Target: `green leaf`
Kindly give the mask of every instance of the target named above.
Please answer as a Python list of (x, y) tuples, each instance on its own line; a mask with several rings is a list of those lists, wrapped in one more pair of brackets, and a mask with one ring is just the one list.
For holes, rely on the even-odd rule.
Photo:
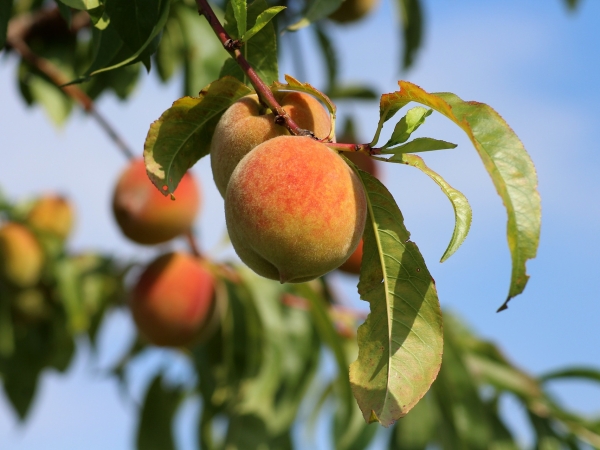
[(274, 6), (276, 7), (271, 7), (259, 14), (254, 25), (251, 29), (246, 32), (240, 33), (242, 41), (246, 42), (249, 40), (261, 30), (280, 12), (287, 8), (283, 6)]
[(395, 127), (391, 137), (387, 143), (381, 148), (383, 149), (406, 142), (410, 138), (411, 134), (423, 124), (425, 120), (433, 111), (433, 110), (420, 107), (414, 107), (408, 111), (404, 117), (399, 121)]
[(70, 330), (74, 333), (78, 333), (86, 330), (89, 326), (89, 319), (82, 297), (80, 289), (79, 271), (73, 261), (68, 259), (62, 259), (55, 264), (55, 275), (57, 282), (57, 286), (61, 301), (67, 313), (68, 321)]
[(231, 0), (230, 2), (235, 19), (237, 26), (238, 36), (242, 36), (246, 33), (247, 29), (247, 4), (246, 0)]
[(0, 358), (9, 357), (13, 354), (14, 348), (14, 340), (11, 308), (9, 295), (9, 291), (0, 284)]
[(577, 8), (580, 4), (580, 0), (564, 0), (565, 3), (569, 9), (569, 10), (573, 11), (577, 9)]
[(3, 380), (3, 386), (7, 397), (21, 420), (25, 419), (35, 396), (39, 375), (39, 370), (23, 370), (19, 373), (14, 370), (9, 370), (4, 373)]
[(172, 425), (175, 413), (183, 397), (183, 395), (180, 389), (168, 389), (163, 385), (162, 376), (158, 375), (153, 380), (146, 394), (140, 416), (140, 421), (138, 425), (136, 447), (139, 450), (176, 450), (173, 434)]
[[(398, 154), (415, 153), (439, 150), (450, 149), (456, 148), (458, 145), (445, 141), (425, 137), (421, 138), (417, 138), (407, 143), (381, 151), (382, 154)], [(390, 158), (390, 162), (395, 158)]]
[(172, 5), (175, 10), (177, 20), (176, 25), (180, 30), (183, 37), (182, 57), (184, 66), (184, 95), (196, 96), (202, 88), (218, 78), (222, 65), (229, 55), (215, 36), (207, 21), (198, 19), (197, 9), (188, 7), (183, 4)]
[(80, 10), (90, 10), (101, 6), (100, 0), (58, 0), (62, 3), (72, 8)]
[(421, 45), (423, 32), (423, 16), (421, 8), (420, 0), (399, 0), (404, 45), (403, 50), (403, 69), (409, 69), (414, 62), (415, 56)]
[[(278, 80), (277, 47), (277, 38), (275, 29), (272, 22), (269, 22), (249, 41), (243, 45), (240, 51), (262, 80), (268, 85)], [(232, 76), (245, 83), (250, 84), (242, 70), (239, 66), (232, 58), (228, 58), (225, 62), (221, 70), (219, 77)], [(248, 7), (248, 14), (247, 21), (254, 26), (260, 14), (269, 9), (269, 6), (265, 0), (254, 0)], [(225, 22), (225, 28), (232, 38), (242, 38), (238, 33), (236, 22), (230, 1), (226, 9)]]
[(363, 237), (364, 245), (363, 261), (358, 288), (362, 300), (369, 301), (371, 312), (364, 324), (359, 327), (357, 337), (359, 349), (358, 359), (350, 365), (350, 380), (354, 394), (366, 420), (370, 422), (378, 421), (386, 427), (407, 414), (427, 391), (436, 377), (441, 363), (443, 342), (442, 335), (442, 317), (434, 282), (416, 245), (409, 240), (410, 235), (404, 226), (402, 215), (389, 191), (375, 178), (365, 172), (358, 171), (363, 182), (368, 201), (368, 216)]
[(216, 81), (203, 90), (198, 97), (184, 97), (174, 102), (171, 108), (165, 111), (158, 120), (151, 124), (144, 146), (144, 156), (149, 177), (161, 192), (165, 195), (173, 193), (186, 171), (201, 158), (209, 153), (210, 143), (216, 122), (223, 111), (239, 98), (249, 94), (251, 90), (232, 77), (225, 77)]
[(312, 23), (318, 20), (326, 17), (338, 9), (344, 0), (309, 0), (306, 11), (301, 19), (286, 28), (291, 31), (296, 31), (308, 26)]
[(399, 81), (400, 91), (381, 96), (380, 109), (382, 120), (386, 120), (409, 102), (414, 101), (434, 109), (449, 118), (465, 131), (479, 154), (506, 208), (508, 216), (507, 233), (512, 260), (512, 272), (509, 292), (506, 300), (498, 311), (506, 309), (509, 300), (523, 291), (529, 278), (526, 272), (526, 261), (535, 257), (539, 241), (541, 218), (540, 196), (537, 190), (537, 176), (533, 164), (522, 143), (498, 113), (487, 105), (475, 102), (465, 102), (455, 95), (447, 93), (429, 94), (410, 82)]
[(455, 218), (455, 226), (451, 240), (440, 261), (443, 262), (449, 258), (462, 244), (466, 238), (470, 229), (472, 218), (472, 211), (467, 199), (462, 193), (452, 187), (438, 174), (429, 168), (419, 156), (410, 154), (399, 154), (394, 156), (387, 161), (406, 164), (417, 168), (434, 180), (446, 195), (450, 201), (454, 210)]
[(7, 36), (8, 24), (12, 14), (12, 8), (13, 0), (4, 0), (0, 2), (0, 51), (4, 48), (6, 41)]
[[(169, 7), (170, 3), (168, 0), (153, 0), (143, 1), (138, 6), (134, 0), (112, 0), (106, 3), (106, 12), (110, 18), (110, 25), (101, 33), (105, 33), (111, 30), (111, 35), (99, 52), (103, 61), (109, 60), (104, 65), (95, 60), (91, 68), (86, 72), (91, 76), (141, 61), (147, 65), (147, 58), (156, 51), (160, 38), (160, 34), (168, 18)], [(120, 42), (115, 38), (114, 33), (119, 37)], [(112, 54), (113, 58), (107, 58)]]

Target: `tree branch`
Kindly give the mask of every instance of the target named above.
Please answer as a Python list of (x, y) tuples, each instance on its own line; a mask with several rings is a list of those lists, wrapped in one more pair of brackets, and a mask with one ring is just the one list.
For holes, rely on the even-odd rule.
[[(128, 159), (132, 159), (134, 154), (117, 132), (96, 108), (94, 102), (82, 89), (75, 85), (65, 85), (71, 81), (66, 77), (59, 68), (50, 61), (34, 53), (27, 43), (26, 38), (32, 34), (37, 29), (58, 19), (63, 20), (54, 10), (44, 10), (18, 17), (10, 21), (7, 34), (7, 45), (16, 51), (28, 63), (44, 75), (67, 95), (80, 104), (84, 111), (94, 118), (100, 126)], [(77, 19), (78, 26), (85, 26), (85, 21)], [(73, 18), (81, 16), (77, 13)]]
[(196, 2), (199, 14), (204, 15), (211, 27), (223, 46), (237, 63), (248, 78), (255, 89), (261, 101), (265, 103), (271, 110), (275, 112), (275, 122), (286, 127), (293, 135), (307, 136), (314, 137), (313, 133), (309, 130), (302, 129), (294, 122), (281, 105), (277, 101), (269, 88), (250, 65), (239, 49), (241, 43), (237, 40), (233, 40), (219, 21), (207, 0), (196, 0)]

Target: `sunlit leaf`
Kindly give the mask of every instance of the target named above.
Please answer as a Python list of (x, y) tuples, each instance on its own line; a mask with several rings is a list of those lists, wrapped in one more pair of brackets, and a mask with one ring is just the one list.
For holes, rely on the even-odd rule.
[(465, 102), (455, 95), (447, 93), (429, 94), (411, 82), (399, 81), (400, 91), (383, 95), (380, 104), (380, 114), (383, 121), (387, 120), (401, 108), (413, 100), (436, 110), (452, 120), (465, 131), (479, 154), (506, 208), (508, 216), (507, 232), (509, 248), (512, 256), (512, 273), (508, 297), (499, 310), (506, 309), (509, 300), (523, 291), (529, 277), (526, 273), (526, 261), (536, 256), (539, 241), (541, 214), (540, 196), (537, 190), (537, 176), (533, 164), (522, 143), (498, 113), (487, 105), (475, 102)]
[(363, 237), (364, 245), (363, 261), (358, 288), (362, 299), (369, 301), (371, 312), (365, 322), (358, 330), (359, 358), (350, 365), (350, 379), (354, 394), (366, 420), (370, 422), (377, 421), (387, 426), (407, 414), (427, 391), (436, 377), (441, 363), (443, 341), (442, 336), (442, 317), (434, 282), (416, 245), (409, 240), (410, 235), (404, 226), (402, 215), (392, 196), (378, 180), (365, 172), (359, 171), (368, 197), (368, 216)]
[(448, 246), (441, 258), (441, 262), (447, 260), (462, 244), (466, 238), (470, 229), (472, 218), (472, 210), (468, 201), (462, 193), (451, 186), (438, 174), (429, 168), (419, 156), (410, 154), (398, 154), (389, 159), (388, 161), (406, 164), (417, 168), (434, 180), (446, 195), (450, 201), (454, 210), (455, 218), (455, 225), (452, 237)]
[(242, 37), (246, 33), (247, 29), (247, 4), (246, 0), (232, 0), (230, 2), (237, 26), (238, 36)]
[(395, 127), (389, 140), (382, 148), (383, 149), (406, 142), (410, 138), (411, 134), (423, 124), (425, 120), (433, 111), (433, 110), (420, 107), (414, 107), (408, 111), (404, 117), (399, 121)]
[[(277, 45), (277, 40), (275, 28), (272, 22), (268, 22), (264, 26), (255, 36), (241, 47), (240, 51), (251, 66), (265, 83), (269, 84), (278, 80)], [(245, 83), (250, 84), (240, 66), (232, 58), (228, 58), (222, 68), (219, 76), (222, 77), (227, 75), (232, 76)], [(253, 26), (257, 23), (258, 17), (265, 11), (269, 9), (269, 6), (265, 0), (255, 0), (248, 5), (248, 9), (247, 22)], [(225, 28), (232, 38), (241, 38), (238, 32), (236, 23), (231, 3), (228, 3), (225, 18)]]
[[(416, 138), (409, 142), (401, 145), (386, 149), (381, 152), (383, 154), (396, 154), (415, 153), (440, 150), (457, 148), (457, 145), (446, 141), (423, 137), (421, 138)], [(395, 158), (390, 158), (391, 162)]]
[(274, 6), (276, 7), (271, 7), (264, 11), (258, 16), (254, 25), (251, 29), (246, 32), (242, 33), (242, 39), (245, 43), (266, 26), (278, 13), (282, 11), (286, 7), (280, 6)]
[(62, 3), (72, 8), (80, 10), (88, 10), (100, 7), (101, 5), (100, 0), (58, 0)]
[(208, 153), (214, 127), (219, 115), (236, 100), (250, 93), (250, 89), (232, 77), (226, 77), (216, 81), (203, 90), (198, 97), (184, 97), (174, 102), (171, 108), (165, 111), (158, 120), (152, 123), (148, 132), (144, 148), (144, 156), (149, 177), (161, 192), (165, 195), (172, 193), (187, 170), (197, 161)]

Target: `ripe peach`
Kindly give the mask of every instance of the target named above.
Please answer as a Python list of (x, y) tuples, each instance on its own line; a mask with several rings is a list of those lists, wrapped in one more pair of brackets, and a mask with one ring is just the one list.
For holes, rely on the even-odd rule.
[(328, 17), (334, 21), (343, 24), (354, 22), (359, 20), (369, 13), (374, 8), (378, 2), (378, 0), (345, 0), (336, 11), (335, 11)]
[[(344, 156), (351, 160), (358, 168), (371, 174), (372, 175), (377, 177), (379, 173), (375, 160), (363, 153), (355, 152), (345, 152)], [(338, 269), (351, 274), (360, 274), (361, 263), (363, 251), (363, 241), (362, 239), (356, 249), (348, 259), (348, 260), (341, 265)]]
[(213, 307), (215, 292), (215, 284), (213, 275), (196, 257), (183, 253), (168, 253), (157, 258), (144, 271), (133, 290), (130, 302), (130, 307), (135, 322), (142, 335), (155, 345), (164, 346), (183, 346), (192, 343), (200, 333), (207, 322)]
[(54, 236), (62, 241), (66, 239), (72, 230), (74, 214), (70, 203), (63, 197), (56, 195), (47, 195), (38, 199), (30, 211), (27, 218), (28, 223), (36, 230)]
[(44, 257), (42, 249), (36, 238), (30, 230), (21, 224), (10, 222), (3, 225), (0, 229), (0, 274), (5, 280), (18, 287), (24, 288), (34, 286), (39, 281), (42, 270)]
[(143, 159), (135, 159), (120, 176), (113, 195), (113, 212), (119, 226), (124, 235), (137, 243), (150, 245), (165, 242), (187, 231), (191, 226), (200, 206), (200, 190), (194, 178), (189, 172), (183, 177), (174, 193), (176, 201), (164, 196), (152, 183), (147, 176)]
[[(281, 135), (289, 135), (288, 129), (274, 123), (275, 116), (272, 111), (261, 105), (256, 94), (243, 97), (228, 108), (217, 124), (211, 143), (211, 165), (215, 182), (220, 193), (224, 197), (231, 174), (243, 157), (255, 147), (265, 141)], [(275, 97), (290, 116), (300, 127), (311, 131), (319, 138), (323, 139), (329, 135), (331, 124), (328, 112), (315, 98), (308, 94), (300, 92), (276, 92)]]
[(240, 258), (259, 275), (284, 282), (302, 282), (316, 278), (336, 268), (348, 258), (358, 245), (363, 232), (366, 215), (366, 197), (362, 186), (357, 176), (335, 151), (308, 137), (280, 136), (269, 140), (258, 146), (243, 158), (232, 174), (225, 197), (226, 223), (233, 246)]

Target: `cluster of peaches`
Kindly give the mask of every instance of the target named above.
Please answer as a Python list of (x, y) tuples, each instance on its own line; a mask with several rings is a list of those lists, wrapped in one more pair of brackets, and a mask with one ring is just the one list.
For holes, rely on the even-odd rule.
[[(282, 282), (301, 282), (311, 280), (337, 268), (353, 273), (359, 273), (362, 251), (362, 237), (366, 216), (366, 197), (358, 176), (336, 151), (309, 137), (291, 136), (285, 127), (275, 124), (275, 114), (260, 103), (257, 95), (249, 95), (236, 102), (224, 113), (216, 127), (211, 144), (211, 164), (215, 183), (225, 202), (226, 224), (234, 249), (242, 260), (259, 275)], [(170, 346), (187, 345), (195, 341), (214, 313), (215, 283), (214, 266), (205, 260), (183, 252), (161, 255), (145, 269), (133, 290), (130, 305), (138, 329), (152, 344)], [(189, 231), (200, 205), (200, 190), (191, 173), (185, 175), (174, 192), (176, 201), (166, 197), (148, 180), (143, 161), (139, 159), (132, 162), (119, 179), (113, 196), (113, 211), (120, 228), (127, 237), (140, 244), (159, 244)], [(331, 124), (328, 112), (313, 96), (299, 92), (276, 92), (276, 99), (298, 126), (322, 139), (329, 135)], [(354, 163), (373, 174), (373, 160), (364, 155), (350, 155)]]

